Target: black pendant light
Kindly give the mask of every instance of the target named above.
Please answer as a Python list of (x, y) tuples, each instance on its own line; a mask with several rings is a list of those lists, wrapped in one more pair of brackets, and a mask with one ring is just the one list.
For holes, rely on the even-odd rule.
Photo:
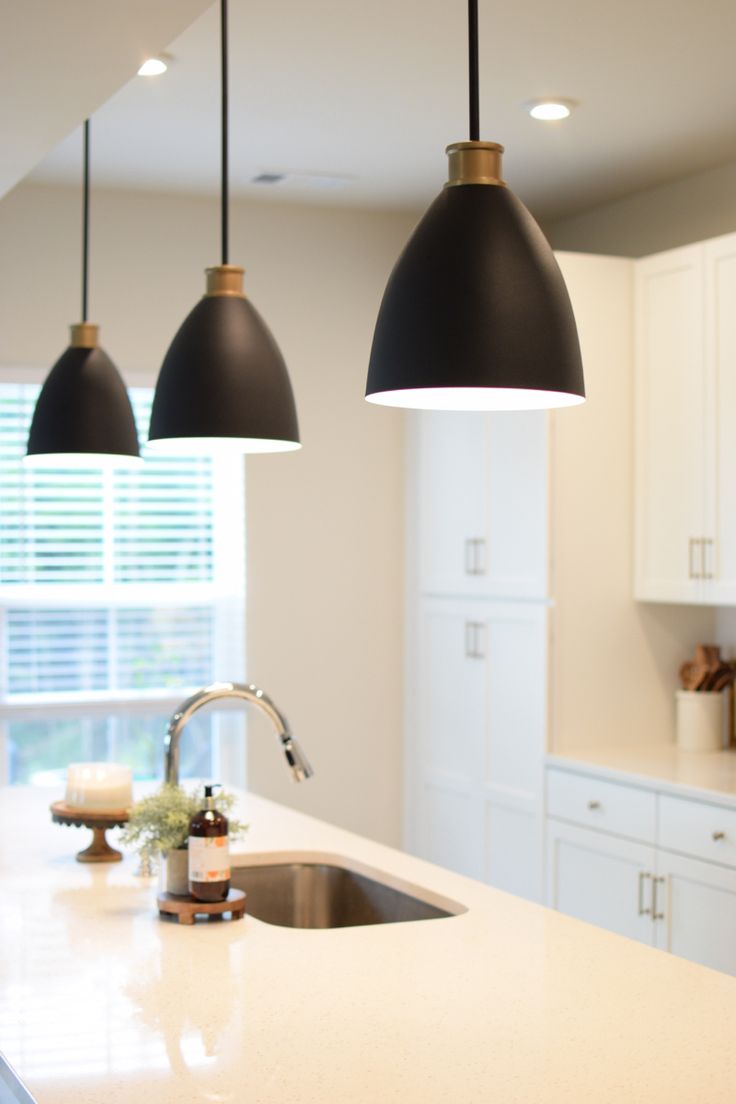
[(477, 0), (469, 0), (470, 140), (447, 146), (450, 178), (417, 227), (392, 272), (379, 311), (370, 358), (366, 398), (377, 404), (416, 409), (475, 410), (514, 410), (559, 407), (584, 402), (585, 392), (577, 332), (567, 290), (550, 246), (532, 216), (501, 179), (501, 145), (479, 141), (478, 39)]
[(174, 338), (164, 360), (155, 391), (151, 416), (149, 445), (163, 452), (267, 452), (288, 451), (300, 448), (295, 402), (287, 370), (279, 348), (264, 321), (242, 292), (244, 268), (228, 264), (228, 84), (227, 61), (227, 0), (221, 0), (222, 99), (221, 104), (222, 166), (221, 187), (222, 264), (207, 270), (207, 293), (187, 316)]
[(98, 343), (99, 326), (88, 322), (89, 230), (89, 119), (84, 124), (83, 250), (82, 273), (82, 322), (71, 326), (71, 343), (50, 371), (37, 400), (29, 435), (26, 462), (38, 466), (58, 465), (83, 467), (132, 466), (141, 464), (134, 416), (125, 386), (115, 366)]

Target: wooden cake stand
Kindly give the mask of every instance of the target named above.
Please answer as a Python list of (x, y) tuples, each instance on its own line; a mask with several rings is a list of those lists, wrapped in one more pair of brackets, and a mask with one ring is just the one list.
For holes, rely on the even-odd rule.
[(117, 826), (122, 826), (129, 821), (129, 810), (105, 811), (84, 810), (67, 805), (64, 801), (56, 801), (50, 807), (53, 822), (70, 826), (83, 826), (92, 830), (93, 836), (91, 844), (76, 855), (77, 861), (86, 863), (119, 862), (123, 857), (122, 853), (109, 845), (105, 835), (107, 830)]
[(246, 895), (242, 890), (230, 889), (226, 899), (218, 902), (201, 902), (189, 896), (180, 896), (165, 892), (158, 895), (157, 902), (160, 915), (170, 915), (177, 916), (180, 924), (194, 925), (196, 915), (206, 916), (207, 920), (214, 919), (222, 919), (225, 913), (229, 913), (232, 920), (240, 919), (244, 916)]

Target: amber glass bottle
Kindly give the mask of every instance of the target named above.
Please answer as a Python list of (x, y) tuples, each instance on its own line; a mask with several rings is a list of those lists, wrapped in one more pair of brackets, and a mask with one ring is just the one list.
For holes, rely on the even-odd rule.
[(230, 886), (230, 866), (229, 862), (228, 819), (215, 808), (213, 794), (214, 785), (205, 785), (205, 808), (199, 811), (190, 821), (188, 845), (189, 891), (194, 899), (206, 902), (214, 902), (226, 900)]

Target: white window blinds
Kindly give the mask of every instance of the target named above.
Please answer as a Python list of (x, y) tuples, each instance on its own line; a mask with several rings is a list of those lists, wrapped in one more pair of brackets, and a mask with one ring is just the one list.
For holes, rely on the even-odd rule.
[[(54, 706), (85, 708), (109, 701), (118, 709), (154, 702), (174, 705), (193, 689), (215, 679), (243, 678), (244, 604), (243, 463), (210, 458), (152, 456), (135, 472), (25, 467), (22, 463), (38, 385), (0, 382), (0, 760), (9, 732), (30, 731), (17, 723), (31, 708), (36, 719)], [(130, 393), (141, 441), (146, 441), (152, 396), (151, 389), (133, 388)], [(19, 747), (11, 753), (17, 763)]]

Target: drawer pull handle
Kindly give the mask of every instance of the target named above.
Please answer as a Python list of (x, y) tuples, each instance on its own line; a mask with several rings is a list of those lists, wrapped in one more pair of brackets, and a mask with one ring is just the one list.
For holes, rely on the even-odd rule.
[(587, 803), (587, 808), (592, 811), (600, 808), (602, 806), (598, 800), (589, 800)]
[(664, 877), (654, 877), (652, 880), (652, 920), (655, 921), (665, 919), (665, 914), (662, 912), (658, 912), (657, 897), (657, 885), (659, 884), (664, 885), (666, 880)]
[(712, 831), (712, 838), (715, 843), (724, 839), (725, 839), (725, 832), (721, 831)]
[(644, 880), (651, 879), (652, 875), (648, 872), (640, 871), (638, 875), (638, 915), (651, 915), (652, 909), (644, 907), (643, 899), (644, 891)]

